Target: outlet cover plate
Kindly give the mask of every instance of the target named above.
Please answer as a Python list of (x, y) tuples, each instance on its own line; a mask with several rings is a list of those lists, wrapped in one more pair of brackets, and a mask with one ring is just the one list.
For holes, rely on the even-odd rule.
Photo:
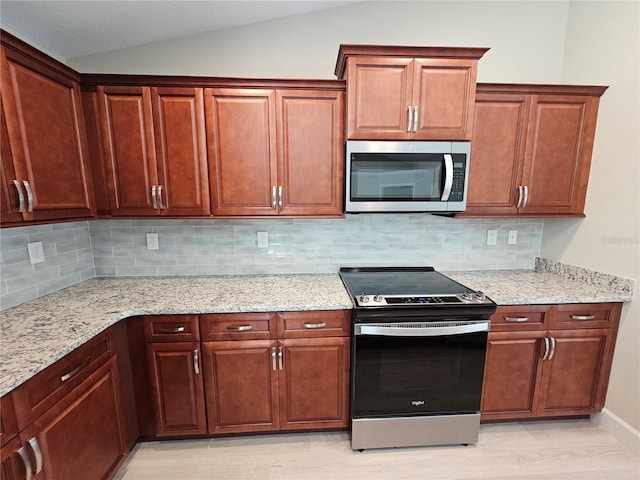
[(147, 248), (150, 250), (159, 250), (159, 244), (158, 233), (147, 233), (146, 236), (147, 244)]
[(497, 242), (498, 230), (488, 230), (487, 233), (487, 245), (497, 245)]
[(33, 264), (41, 263), (45, 261), (43, 246), (42, 242), (32, 242), (27, 244), (30, 263)]
[(506, 242), (510, 245), (516, 245), (517, 243), (518, 235), (518, 231), (516, 230), (509, 230), (508, 235), (508, 242)]

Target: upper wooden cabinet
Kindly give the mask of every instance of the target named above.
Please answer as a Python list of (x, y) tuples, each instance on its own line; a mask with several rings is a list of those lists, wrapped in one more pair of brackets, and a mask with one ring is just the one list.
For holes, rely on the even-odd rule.
[(302, 215), (335, 216), (342, 214), (343, 135), (343, 92), (341, 88), (325, 89), (311, 87), (305, 88), (276, 89), (262, 88), (206, 88), (205, 95), (212, 200), (214, 215), (268, 215)]
[(357, 45), (340, 45), (335, 73), (339, 79), (347, 78), (347, 139), (389, 140), (471, 140), (478, 59), (489, 49), (483, 48), (415, 47), (388, 47)]
[(97, 86), (97, 106), (100, 128), (110, 212), (113, 216), (188, 215), (208, 215), (210, 211), (204, 125), (204, 106), (202, 88), (145, 87), (137, 86)]
[(82, 110), (78, 74), (2, 31), (1, 72), (1, 84), (3, 115), (2, 136), (2, 162), (3, 166), (2, 211), (4, 224), (15, 221), (33, 221), (84, 218), (93, 217), (93, 196), (88, 158), (84, 119)]
[(599, 100), (607, 87), (478, 84), (477, 91), (466, 212), (460, 215), (481, 216), (583, 216)]

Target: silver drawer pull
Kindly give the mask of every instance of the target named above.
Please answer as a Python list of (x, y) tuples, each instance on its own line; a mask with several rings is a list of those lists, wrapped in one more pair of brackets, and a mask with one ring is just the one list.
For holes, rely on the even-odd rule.
[(529, 321), (529, 318), (527, 317), (504, 317), (504, 319), (506, 322), (515, 323), (523, 323)]
[(83, 362), (83, 363), (68, 373), (61, 376), (60, 379), (63, 383), (69, 380), (76, 375), (85, 368), (87, 367), (91, 360), (91, 356), (88, 356)]
[(160, 328), (159, 327), (158, 332), (164, 334), (170, 334), (181, 333), (185, 332), (185, 327), (183, 326), (177, 326), (179, 327), (171, 328)]
[(28, 181), (23, 181), (23, 183), (27, 197), (27, 202), (28, 204), (27, 208), (27, 212), (33, 212), (34, 204), (34, 197), (30, 185)]
[(22, 461), (24, 465), (25, 471), (25, 480), (31, 480), (33, 467), (32, 468), (31, 462), (24, 446), (23, 446), (17, 452)]
[(42, 453), (39, 446), (37, 439), (33, 437), (27, 442), (33, 452), (36, 463), (35, 467), (33, 467), (33, 474), (38, 475), (42, 470), (43, 464)]
[(595, 315), (571, 315), (571, 319), (580, 321), (593, 320), (595, 319)]
[(238, 331), (249, 331), (253, 329), (253, 325), (229, 325), (225, 328), (227, 328), (227, 330)]
[(12, 181), (17, 191), (19, 202), (18, 212), (22, 213), (22, 212), (26, 211), (24, 210), (25, 202), (25, 198), (22, 191), (22, 185), (16, 180)]
[(324, 328), (327, 326), (325, 322), (321, 322), (319, 323), (305, 323), (303, 324), (303, 328), (308, 329), (319, 329)]
[(194, 349), (193, 351), (194, 371), (196, 375), (199, 375), (200, 373), (199, 362), (199, 356), (198, 349)]

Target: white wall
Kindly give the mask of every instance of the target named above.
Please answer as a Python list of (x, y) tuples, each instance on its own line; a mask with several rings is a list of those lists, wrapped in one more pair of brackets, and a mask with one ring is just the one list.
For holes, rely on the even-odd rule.
[(328, 79), (335, 78), (333, 74), (339, 45), (343, 43), (491, 47), (482, 59), (478, 74), (481, 81), (556, 83), (560, 81), (568, 8), (568, 2), (492, 2), (424, 1), (402, 2), (389, 1), (385, 2), (365, 2), (344, 7), (170, 41), (69, 60), (71, 66), (81, 72), (255, 77), (270, 78), (309, 78)]
[[(601, 100), (586, 207), (586, 219), (571, 221), (564, 220), (546, 221), (541, 255), (564, 262), (640, 280), (640, 195), (638, 187), (640, 176), (640, 2), (575, 2), (570, 4), (563, 76), (562, 82), (610, 85)], [(606, 407), (636, 429), (640, 428), (640, 301), (636, 300), (625, 307), (619, 333)]]

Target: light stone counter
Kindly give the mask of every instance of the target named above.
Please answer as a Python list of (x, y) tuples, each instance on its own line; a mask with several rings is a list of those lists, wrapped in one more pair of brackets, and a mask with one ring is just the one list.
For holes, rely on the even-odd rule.
[[(153, 277), (92, 279), (0, 313), (0, 395), (7, 393), (72, 350), (123, 318), (139, 315), (168, 314), (187, 314), (272, 311), (327, 310), (353, 309), (353, 304), (337, 274), (298, 274), (292, 275), (219, 276), (207, 277)], [(636, 281), (591, 271), (538, 258), (535, 270), (442, 272), (472, 289), (483, 291), (499, 305), (610, 302), (626, 302), (632, 299)]]
[(353, 305), (337, 274), (299, 274), (295, 275), (265, 275), (243, 276), (109, 278), (92, 279), (7, 310), (0, 314), (0, 395), (5, 394), (74, 349), (123, 318), (139, 315), (170, 314), (188, 314), (272, 311), (330, 310), (352, 309)]

